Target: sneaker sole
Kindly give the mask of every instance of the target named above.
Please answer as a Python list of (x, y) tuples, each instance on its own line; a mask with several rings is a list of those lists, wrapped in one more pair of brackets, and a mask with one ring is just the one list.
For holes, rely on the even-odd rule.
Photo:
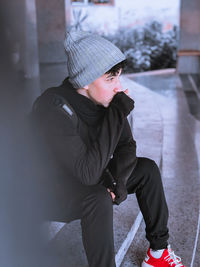
[(141, 267), (155, 267), (153, 265), (147, 264), (147, 263), (143, 261)]

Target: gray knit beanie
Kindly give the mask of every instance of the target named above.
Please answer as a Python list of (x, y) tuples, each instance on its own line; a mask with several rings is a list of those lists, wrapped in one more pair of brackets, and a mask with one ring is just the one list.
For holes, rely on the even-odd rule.
[(101, 76), (114, 66), (124, 60), (125, 60), (125, 55), (113, 44), (109, 41), (99, 36), (100, 35), (82, 31), (72, 30), (68, 32), (66, 38), (64, 42), (64, 46), (68, 57), (67, 64), (68, 68), (69, 80), (75, 88), (81, 88), (89, 84)]

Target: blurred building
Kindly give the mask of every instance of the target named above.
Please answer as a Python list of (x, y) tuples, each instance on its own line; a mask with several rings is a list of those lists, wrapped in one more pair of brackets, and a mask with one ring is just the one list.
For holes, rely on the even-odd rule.
[(172, 0), (168, 1), (167, 0), (161, 1), (156, 0), (152, 1), (147, 1), (143, 0), (139, 1), (119, 0), (95, 0), (72, 0), (72, 3), (68, 3), (66, 0), (66, 7), (67, 9), (71, 8), (71, 22), (73, 25), (80, 26), (85, 30), (97, 31), (104, 34), (108, 34), (112, 33), (116, 31), (120, 28), (131, 28), (141, 26), (150, 21), (157, 21), (163, 24), (164, 30), (169, 30), (175, 25), (179, 25), (179, 8), (180, 2), (179, 0), (173, 1)]
[(180, 16), (180, 38), (179, 45), (178, 60), (177, 69), (178, 73), (200, 73), (200, 1), (198, 0), (186, 1), (188, 0), (181, 0)]
[[(63, 46), (63, 41), (65, 36), (66, 28), (73, 26), (81, 27), (85, 30), (97, 30), (104, 33), (116, 30), (120, 27), (133, 27), (137, 25), (142, 25), (148, 20), (157, 20), (163, 22), (164, 30), (170, 29), (173, 24), (180, 24), (180, 37), (177, 68), (178, 72), (183, 73), (199, 73), (200, 39), (200, 2), (197, 0), (186, 1), (188, 0), (176, 1), (160, 1), (156, 0), (150, 3), (143, 5), (143, 0), (138, 1), (118, 0), (54, 0), (47, 1), (41, 0), (21, 0), (7, 3), (7, 8), (13, 20), (7, 20), (6, 30), (12, 44), (12, 60), (16, 68), (23, 76), (26, 80), (26, 84), (30, 86), (29, 81), (35, 80), (40, 81), (40, 85), (36, 81), (32, 88), (28, 93), (34, 98), (43, 90), (47, 87), (61, 81), (67, 74), (66, 58)], [(49, 80), (48, 73), (49, 70), (53, 71), (55, 67), (55, 75)]]

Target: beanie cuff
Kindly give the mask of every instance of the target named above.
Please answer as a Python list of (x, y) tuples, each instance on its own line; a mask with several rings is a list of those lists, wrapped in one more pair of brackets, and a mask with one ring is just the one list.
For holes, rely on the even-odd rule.
[(68, 65), (69, 80), (74, 88), (81, 88), (91, 83), (103, 75), (112, 68), (112, 67), (126, 59), (125, 55), (112, 43), (104, 38), (98, 35), (87, 32), (73, 30), (68, 33), (64, 43), (65, 48), (68, 58), (67, 67)]

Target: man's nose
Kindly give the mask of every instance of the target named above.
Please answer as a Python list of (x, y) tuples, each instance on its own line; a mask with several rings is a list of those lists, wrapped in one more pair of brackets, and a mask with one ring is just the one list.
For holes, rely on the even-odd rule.
[(119, 92), (123, 91), (123, 89), (120, 79), (118, 78), (116, 82), (114, 90), (115, 92)]

